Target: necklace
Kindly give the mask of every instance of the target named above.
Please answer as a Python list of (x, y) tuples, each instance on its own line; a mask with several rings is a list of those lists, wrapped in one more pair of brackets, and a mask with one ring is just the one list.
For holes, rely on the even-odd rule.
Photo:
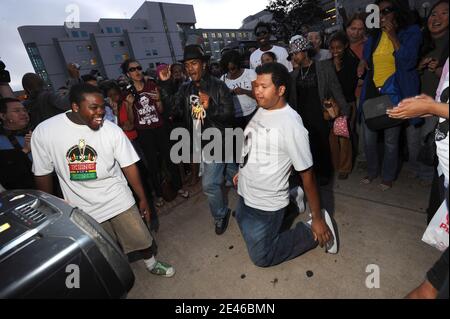
[(305, 74), (303, 74), (303, 68), (301, 67), (300, 66), (301, 80), (305, 80), (306, 76), (307, 77), (311, 67), (312, 63), (311, 63), (308, 68)]

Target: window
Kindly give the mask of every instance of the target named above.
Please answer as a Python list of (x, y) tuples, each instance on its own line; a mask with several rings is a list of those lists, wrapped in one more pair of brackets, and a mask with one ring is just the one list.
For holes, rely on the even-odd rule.
[(158, 51), (155, 49), (153, 49), (152, 52), (154, 56), (157, 56), (158, 55)]
[(111, 41), (111, 45), (113, 48), (118, 46), (118, 42), (116, 41)]
[(212, 38), (216, 38), (216, 34), (215, 33), (211, 33), (211, 36)]
[(113, 33), (113, 31), (112, 27), (108, 27), (106, 28), (107, 32), (108, 33)]
[(121, 27), (115, 27), (114, 29), (116, 33), (121, 33), (122, 31)]
[(93, 50), (91, 45), (86, 45), (86, 49), (89, 51), (92, 51)]
[(232, 32), (231, 35), (232, 38), (235, 38), (236, 36), (234, 32)]
[(207, 39), (208, 38), (208, 34), (207, 33), (203, 33), (202, 35), (204, 39)]
[(71, 31), (72, 37), (79, 38), (79, 34), (78, 31)]
[(217, 33), (217, 37), (220, 38), (222, 38), (222, 33)]
[(225, 33), (225, 37), (228, 38), (230, 37), (230, 33), (226, 32), (228, 33)]
[(94, 66), (97, 65), (97, 60), (95, 58), (91, 58), (93, 59), (90, 59), (90, 64)]
[(81, 36), (84, 37), (88, 37), (88, 33), (85, 31), (81, 31)]
[(119, 41), (119, 45), (122, 47), (126, 46), (125, 45), (124, 41)]
[(84, 47), (80, 45), (77, 45), (77, 51), (79, 52), (83, 52), (84, 51)]
[(239, 39), (240, 38), (242, 37), (242, 33), (240, 31), (238, 34)]

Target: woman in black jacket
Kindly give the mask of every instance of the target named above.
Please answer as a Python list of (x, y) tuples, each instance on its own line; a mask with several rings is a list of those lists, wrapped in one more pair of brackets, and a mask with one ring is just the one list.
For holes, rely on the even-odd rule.
[(300, 67), (291, 73), (292, 82), (289, 100), (289, 104), (299, 113), (307, 130), (309, 131), (311, 150), (313, 158), (315, 172), (321, 185), (325, 185), (329, 183), (333, 173), (333, 169), (329, 139), (331, 125), (331, 121), (341, 115), (350, 116), (350, 108), (344, 97), (332, 63), (328, 60), (324, 61), (313, 61), (314, 51), (310, 42), (302, 36), (296, 36), (294, 41), (290, 44), (289, 53), (292, 54), (292, 58)]

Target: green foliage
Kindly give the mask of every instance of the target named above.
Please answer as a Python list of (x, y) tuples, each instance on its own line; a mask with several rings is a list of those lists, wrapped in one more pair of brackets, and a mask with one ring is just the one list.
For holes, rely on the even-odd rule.
[(282, 40), (287, 43), (292, 35), (302, 33), (302, 27), (314, 25), (322, 20), (327, 16), (323, 9), (319, 6), (315, 0), (270, 0), (270, 2), (266, 9), (273, 14), (274, 35), (280, 40)]

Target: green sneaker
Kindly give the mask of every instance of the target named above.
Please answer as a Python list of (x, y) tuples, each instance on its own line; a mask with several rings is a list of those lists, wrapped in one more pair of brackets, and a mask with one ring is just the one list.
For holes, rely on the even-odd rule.
[(152, 274), (165, 277), (172, 277), (175, 273), (175, 269), (170, 265), (166, 263), (159, 261), (158, 260), (153, 268), (154, 269), (149, 270)]

